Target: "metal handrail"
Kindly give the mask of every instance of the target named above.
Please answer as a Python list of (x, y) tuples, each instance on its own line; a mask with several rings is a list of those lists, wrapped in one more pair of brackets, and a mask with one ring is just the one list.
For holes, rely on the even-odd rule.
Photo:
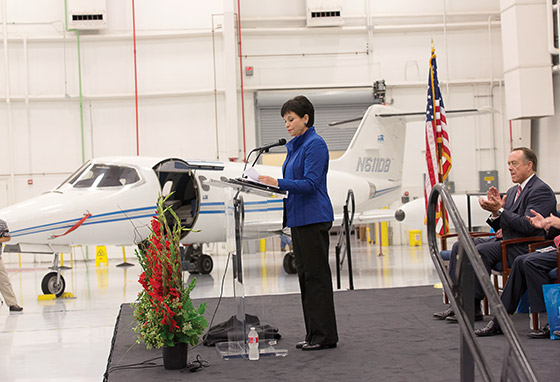
[[(352, 229), (355, 210), (355, 200), (353, 190), (349, 189), (347, 193), (347, 198), (344, 206), (343, 207), (343, 221), (339, 233), (338, 242), (335, 248), (337, 284), (337, 289), (341, 289), (340, 273), (342, 265), (347, 253), (348, 261), (349, 289), (354, 291), (352, 262), (351, 253), (351, 249), (350, 234)], [(343, 248), (342, 258), (341, 257), (341, 251)], [(343, 240), (345, 237), (345, 247)], [(348, 207), (351, 206), (351, 211)]]
[[(512, 322), (496, 291), (492, 285), (489, 276), (476, 247), (468, 232), (455, 204), (448, 190), (443, 184), (439, 183), (430, 192), (427, 214), (427, 223), (428, 243), (430, 254), (459, 323), (462, 339), (466, 345), (461, 348), (461, 380), (474, 380), (474, 370), (464, 370), (473, 367), (472, 358), (476, 364), (481, 375), (485, 381), (494, 381), (490, 367), (480, 349), (480, 345), (474, 334), (474, 277), (469, 277), (473, 270), (480, 283), (494, 314), (507, 341), (507, 347), (501, 377), (502, 382), (511, 379), (521, 381), (538, 381), (536, 376), (522, 347)], [(449, 217), (455, 227), (462, 244), (458, 256), (457, 279), (458, 285), (454, 284), (445, 268), (438, 249), (436, 231), (436, 212), (439, 196), (443, 202)]]

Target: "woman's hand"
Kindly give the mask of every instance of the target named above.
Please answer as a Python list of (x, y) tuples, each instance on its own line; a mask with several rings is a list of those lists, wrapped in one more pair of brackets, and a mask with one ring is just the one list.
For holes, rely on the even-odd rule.
[(557, 229), (560, 229), (560, 218), (552, 213), (551, 212), (550, 216), (545, 219), (548, 226), (549, 227), (553, 227)]
[(548, 231), (552, 227), (556, 228), (560, 228), (560, 218), (552, 213), (548, 217), (544, 218), (541, 214), (531, 209), (530, 212), (536, 216), (531, 217), (527, 216), (528, 220), (530, 221), (532, 225), (538, 228), (542, 228)]
[(278, 180), (272, 177), (263, 175), (259, 175), (258, 179), (259, 181), (260, 182), (265, 184), (270, 185), (277, 187), (278, 187)]

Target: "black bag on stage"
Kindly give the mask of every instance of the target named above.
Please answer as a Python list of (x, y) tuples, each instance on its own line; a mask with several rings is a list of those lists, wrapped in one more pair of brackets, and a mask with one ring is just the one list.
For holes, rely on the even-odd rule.
[[(239, 341), (243, 340), (245, 334), (242, 327), (242, 322), (233, 316), (226, 321), (213, 326), (209, 330), (203, 337), (203, 345), (208, 346), (213, 346), (217, 343), (222, 342), (227, 342), (232, 340)], [(280, 339), (282, 335), (278, 332), (278, 328), (267, 325), (260, 325), (260, 319), (256, 316), (246, 314), (246, 332), (248, 333), (250, 327), (255, 327), (260, 339)]]

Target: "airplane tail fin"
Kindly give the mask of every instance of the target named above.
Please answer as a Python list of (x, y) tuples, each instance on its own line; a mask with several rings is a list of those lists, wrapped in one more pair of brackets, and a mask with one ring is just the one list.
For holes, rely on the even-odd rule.
[(346, 152), (338, 159), (331, 161), (330, 166), (331, 170), (347, 172), (368, 179), (375, 180), (377, 189), (380, 180), (390, 184), (401, 186), (406, 128), (405, 118), (396, 114), (396, 109), (383, 105), (372, 105), (365, 113)]

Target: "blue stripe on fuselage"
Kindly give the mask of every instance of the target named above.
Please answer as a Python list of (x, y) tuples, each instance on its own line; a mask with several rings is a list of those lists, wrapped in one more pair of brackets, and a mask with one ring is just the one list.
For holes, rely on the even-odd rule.
[[(81, 218), (72, 219), (58, 222), (54, 223), (50, 223), (32, 227), (22, 229), (13, 231), (11, 231), (11, 236), (16, 236), (13, 234), (21, 234), (25, 231), (38, 229), (46, 227), (58, 226), (58, 225), (70, 223), (76, 223), (84, 217), (79, 217)], [(95, 219), (100, 217), (113, 215), (121, 213), (123, 214), (127, 213), (143, 211), (150, 210), (157, 211), (155, 206), (150, 207), (144, 207), (118, 211), (96, 215), (91, 216), (89, 219)], [(54, 229), (67, 228), (74, 226), (72, 225), (60, 227), (52, 228)]]
[[(156, 210), (156, 206), (151, 206), (118, 211), (110, 212), (92, 216), (81, 225), (89, 225), (109, 223), (127, 220), (132, 220), (145, 218), (154, 216)], [(15, 237), (45, 232), (70, 228), (83, 217), (52, 223), (16, 230), (11, 232), (11, 236)], [(278, 200), (250, 201), (244, 204), (249, 208), (245, 209), (247, 213), (264, 212), (283, 211), (283, 207), (269, 206), (267, 205), (272, 205), (282, 203), (282, 199)], [(221, 214), (225, 213), (225, 202), (206, 202), (201, 204), (200, 214)], [(154, 213), (147, 214), (94, 221), (93, 220), (105, 217), (136, 212), (146, 211), (151, 209)], [(401, 185), (377, 191), (373, 198), (382, 196), (400, 187)], [(254, 208), (263, 206), (267, 204), (266, 208)], [(213, 207), (221, 207), (223, 208), (211, 209)], [(207, 210), (205, 207), (211, 207)]]

